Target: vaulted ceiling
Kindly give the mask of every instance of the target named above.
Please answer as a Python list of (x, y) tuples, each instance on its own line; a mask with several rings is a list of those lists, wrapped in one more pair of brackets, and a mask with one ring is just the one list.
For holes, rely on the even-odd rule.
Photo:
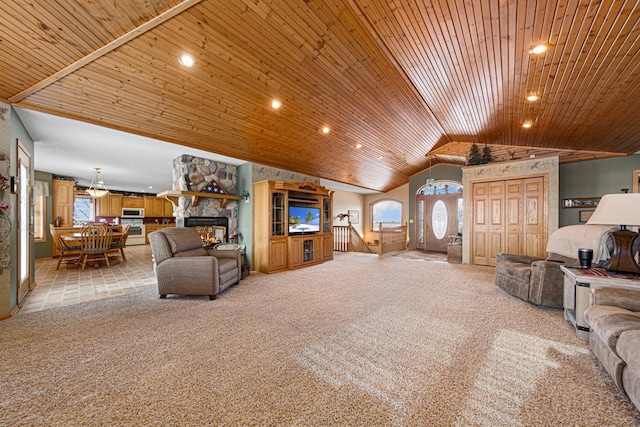
[[(455, 159), (468, 154), (471, 143), (489, 147), (497, 159), (558, 155), (563, 162), (632, 154), (640, 149), (640, 2), (619, 0), (437, 0), (299, 0), (277, 1), (251, 0), (35, 0), (0, 2), (0, 98), (12, 104), (254, 162), (385, 192), (407, 182), (410, 176), (428, 167), (430, 160)], [(185, 51), (196, 59), (195, 68), (184, 68), (176, 59)], [(528, 54), (529, 48), (543, 42), (550, 48), (541, 55)], [(279, 110), (271, 108), (273, 98), (283, 102)], [(524, 98), (532, 93), (541, 97), (533, 103)], [(327, 135), (321, 131), (323, 125), (332, 129)]]

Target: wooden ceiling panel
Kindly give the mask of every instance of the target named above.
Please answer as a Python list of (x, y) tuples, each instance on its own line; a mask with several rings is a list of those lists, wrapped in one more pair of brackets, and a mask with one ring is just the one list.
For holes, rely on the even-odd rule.
[[(528, 0), (448, 0), (391, 2), (383, 0), (330, 0), (271, 2), (248, 0), (130, 0), (115, 2), (107, 0), (35, 0), (0, 3), (0, 97), (14, 104), (264, 164), (381, 191), (394, 189), (428, 166), (427, 155), (467, 156), (470, 143), (488, 144), (496, 157), (559, 155), (561, 162), (630, 154), (640, 149), (640, 42), (640, 3), (632, 1)], [(198, 65), (192, 70), (181, 68), (175, 60), (181, 52), (193, 53)], [(528, 55), (528, 49), (539, 41), (552, 45), (549, 51), (539, 56)], [(268, 104), (275, 97), (284, 103), (282, 110), (273, 111)], [(532, 92), (542, 97), (537, 103), (524, 100)], [(332, 127), (329, 136), (318, 131), (323, 125)], [(523, 122), (534, 123), (531, 129), (522, 129)]]
[(163, 0), (145, 1), (127, 0), (115, 2), (103, 1), (89, 2), (82, 0), (43, 0), (30, 2), (21, 2), (7, 1), (0, 6), (0, 45), (2, 49), (0, 56), (0, 71), (14, 70), (0, 89), (0, 98), (8, 99), (72, 63), (83, 58), (142, 24), (180, 3), (180, 0)]

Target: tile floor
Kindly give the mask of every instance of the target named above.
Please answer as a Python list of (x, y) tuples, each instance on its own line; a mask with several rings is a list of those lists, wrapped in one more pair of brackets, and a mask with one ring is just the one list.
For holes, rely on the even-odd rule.
[(102, 266), (98, 268), (87, 266), (84, 272), (77, 268), (71, 268), (61, 265), (60, 269), (56, 270), (57, 259), (36, 260), (35, 270), (36, 288), (29, 292), (22, 303), (18, 315), (38, 311), (123, 295), (140, 291), (151, 286), (156, 286), (156, 279), (153, 269), (151, 249), (149, 245), (127, 246), (125, 252), (127, 259), (126, 263), (115, 264), (110, 267)]

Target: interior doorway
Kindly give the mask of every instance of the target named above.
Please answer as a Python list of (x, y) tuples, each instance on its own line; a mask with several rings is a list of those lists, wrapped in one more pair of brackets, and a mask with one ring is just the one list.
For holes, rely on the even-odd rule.
[(33, 228), (33, 209), (31, 189), (31, 156), (18, 140), (18, 185), (17, 187), (18, 195), (18, 273), (17, 300), (19, 305), (30, 289), (32, 281), (31, 259)]
[(461, 183), (453, 181), (437, 181), (426, 184), (417, 191), (416, 198), (415, 228), (416, 248), (430, 251), (447, 252), (447, 246), (453, 236), (461, 236), (463, 220), (463, 199)]

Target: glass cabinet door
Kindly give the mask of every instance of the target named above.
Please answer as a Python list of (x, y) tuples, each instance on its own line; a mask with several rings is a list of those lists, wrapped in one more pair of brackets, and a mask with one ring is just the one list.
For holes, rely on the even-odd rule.
[(272, 236), (284, 236), (286, 232), (287, 220), (286, 204), (285, 197), (285, 193), (279, 192), (273, 192), (271, 196), (272, 222)]
[(322, 201), (322, 222), (323, 220), (322, 231), (325, 233), (331, 232), (332, 228), (331, 217), (331, 198), (323, 198)]

